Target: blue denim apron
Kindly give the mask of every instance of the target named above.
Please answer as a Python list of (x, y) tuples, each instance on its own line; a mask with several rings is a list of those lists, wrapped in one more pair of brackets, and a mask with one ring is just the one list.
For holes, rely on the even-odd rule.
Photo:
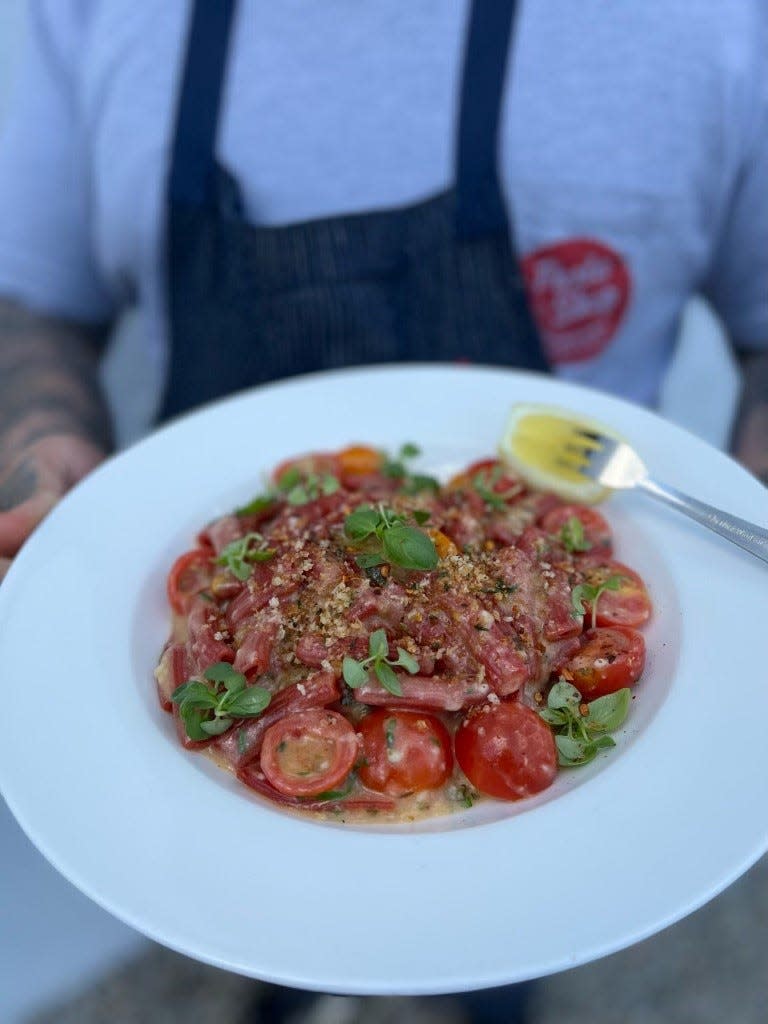
[(456, 144), (455, 187), (410, 205), (274, 227), (247, 222), (237, 182), (217, 160), (215, 150), (221, 93), (236, 0), (196, 0), (190, 25), (172, 153), (167, 228), (167, 259), (171, 358), (161, 413), (163, 419), (242, 388), (295, 374), (344, 366), (401, 361), (467, 361), (543, 370), (548, 368), (528, 305), (497, 170), (498, 131), (515, 0), (473, 0), (465, 52)]

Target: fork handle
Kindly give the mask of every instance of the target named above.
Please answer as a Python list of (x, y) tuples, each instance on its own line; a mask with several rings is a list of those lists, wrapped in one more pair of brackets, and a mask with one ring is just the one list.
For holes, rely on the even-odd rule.
[(673, 488), (646, 478), (638, 483), (639, 488), (654, 496), (669, 506), (683, 513), (766, 562), (768, 562), (768, 530), (691, 497)]

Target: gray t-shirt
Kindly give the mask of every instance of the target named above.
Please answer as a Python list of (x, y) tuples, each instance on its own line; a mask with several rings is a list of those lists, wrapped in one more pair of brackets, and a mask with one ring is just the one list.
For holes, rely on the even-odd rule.
[[(695, 291), (709, 294), (736, 344), (749, 348), (768, 346), (768, 7), (762, 0), (531, 0), (521, 4), (501, 127), (500, 166), (537, 319), (558, 373), (653, 404), (686, 301)], [(90, 321), (108, 320), (131, 304), (138, 307), (146, 356), (160, 375), (167, 353), (163, 282), (163, 208), (176, 95), (190, 3), (137, 3), (133, 0), (30, 0), (27, 45), (7, 123), (0, 138), (0, 294), (14, 296), (43, 311)], [(219, 139), (219, 155), (240, 180), (251, 221), (271, 225), (408, 204), (451, 183), (460, 68), (468, 9), (465, 0), (322, 0), (242, 0), (234, 32)]]

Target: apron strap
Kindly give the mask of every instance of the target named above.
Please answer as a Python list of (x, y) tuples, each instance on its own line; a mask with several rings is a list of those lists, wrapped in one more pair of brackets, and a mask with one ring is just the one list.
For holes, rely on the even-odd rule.
[(215, 205), (217, 184), (214, 173), (217, 130), (231, 28), (237, 0), (195, 0), (188, 36), (185, 61), (180, 87), (169, 186), (169, 198), (190, 205)]
[(510, 41), (517, 0), (473, 0), (464, 59), (463, 78), (456, 151), (457, 228), (460, 237), (471, 238), (503, 228), (508, 231), (508, 216), (498, 172), (499, 150), (499, 124)]
[[(473, 0), (465, 49), (456, 153), (457, 226), (460, 238), (472, 238), (498, 229), (508, 230), (508, 217), (498, 171), (498, 129), (510, 41), (517, 0)], [(177, 112), (169, 188), (170, 198), (187, 204), (215, 206), (220, 199), (215, 156), (217, 130), (231, 29), (238, 0), (194, 0)]]

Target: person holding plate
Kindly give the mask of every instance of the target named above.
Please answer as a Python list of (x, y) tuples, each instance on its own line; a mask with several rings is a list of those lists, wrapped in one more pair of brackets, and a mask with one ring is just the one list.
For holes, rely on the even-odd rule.
[[(342, 366), (401, 361), (473, 361), (554, 373), (654, 405), (687, 299), (703, 290), (722, 316), (746, 374), (734, 450), (755, 473), (768, 474), (768, 80), (764, 59), (768, 20), (759, 0), (734, 3), (634, 2), (608, 11), (600, 0), (517, 5), (513, 0), (451, 4), (376, 2), (266, 5), (252, 0), (173, 0), (158, 7), (115, 0), (30, 0), (26, 56), (0, 144), (0, 558), (3, 571), (31, 531), (62, 495), (113, 450), (112, 421), (99, 376), (105, 340), (120, 313), (137, 311), (153, 423), (237, 390), (293, 374)], [(488, 1010), (477, 1001), (471, 1011), (479, 1021)]]

